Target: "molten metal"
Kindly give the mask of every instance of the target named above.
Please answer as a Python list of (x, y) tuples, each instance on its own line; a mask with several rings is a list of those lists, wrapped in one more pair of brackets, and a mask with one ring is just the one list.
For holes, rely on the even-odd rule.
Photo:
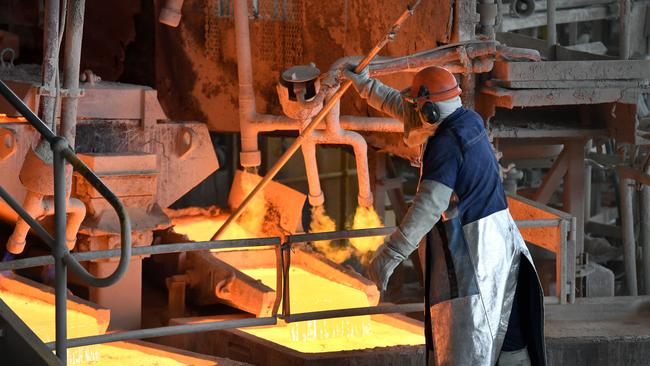
[[(369, 316), (350, 317), (316, 320), (278, 325), (273, 327), (246, 328), (241, 330), (245, 332), (304, 353), (334, 352), (403, 345), (420, 345), (425, 343), (423, 333), (417, 333), (382, 322), (374, 320)], [(295, 313), (361, 307), (370, 306), (367, 294), (362, 291), (327, 279), (300, 268), (292, 267), (290, 273), (291, 312)], [(242, 270), (248, 275), (275, 289), (275, 267)]]

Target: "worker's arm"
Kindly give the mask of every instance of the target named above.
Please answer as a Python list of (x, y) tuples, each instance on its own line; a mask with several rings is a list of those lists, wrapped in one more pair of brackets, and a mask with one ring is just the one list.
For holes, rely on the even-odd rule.
[(396, 267), (416, 250), (420, 241), (433, 227), (447, 208), (453, 191), (448, 186), (433, 180), (424, 179), (420, 182), (416, 196), (403, 220), (395, 231), (376, 252), (370, 264), (369, 273), (370, 277), (377, 285), (380, 291), (385, 291), (389, 279)]
[(423, 166), (421, 178), (416, 196), (406, 215), (398, 228), (375, 253), (369, 268), (369, 275), (381, 291), (385, 290), (389, 279), (397, 265), (407, 258), (418, 246), (423, 237), (432, 229), (448, 206), (462, 161), (462, 152), (455, 139), (452, 135), (444, 134), (429, 139), (423, 158)]
[(354, 66), (349, 66), (342, 70), (344, 74), (353, 84), (360, 97), (366, 99), (370, 106), (385, 113), (394, 118), (399, 120), (403, 120), (404, 106), (404, 102), (400, 92), (384, 84), (379, 80), (369, 77), (368, 68), (365, 68), (362, 72), (358, 74), (353, 71)]

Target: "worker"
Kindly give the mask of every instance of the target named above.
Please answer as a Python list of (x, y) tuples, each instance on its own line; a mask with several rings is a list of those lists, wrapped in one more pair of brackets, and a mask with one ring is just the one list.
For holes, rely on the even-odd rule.
[(368, 76), (368, 68), (356, 74), (353, 66), (349, 65), (342, 72), (351, 81), (358, 93), (371, 106), (403, 122), (405, 144), (410, 147), (421, 146), (420, 181), (412, 204), (396, 230), (374, 254), (369, 267), (369, 275), (381, 291), (385, 291), (389, 279), (396, 267), (416, 250), (425, 236), (425, 283), (427, 362), (432, 365), (545, 365), (546, 361), (543, 333), (543, 294), (530, 254), (509, 212), (500, 176), (500, 169), (482, 119), (475, 111), (463, 107), (460, 98), (461, 90), (453, 74), (441, 67), (429, 67), (421, 70), (414, 77), (409, 89), (400, 92)]

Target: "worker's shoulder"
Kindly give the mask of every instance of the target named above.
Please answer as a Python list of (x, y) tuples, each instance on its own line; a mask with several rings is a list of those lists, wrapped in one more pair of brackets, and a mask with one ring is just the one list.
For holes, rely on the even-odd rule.
[(462, 149), (465, 149), (484, 136), (486, 136), (486, 130), (482, 119), (480, 115), (471, 109), (459, 108), (443, 122), (435, 136), (440, 141), (447, 141), (452, 138)]

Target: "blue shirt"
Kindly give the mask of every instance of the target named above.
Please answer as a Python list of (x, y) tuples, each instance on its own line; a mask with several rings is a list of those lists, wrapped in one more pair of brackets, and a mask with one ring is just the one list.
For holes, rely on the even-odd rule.
[(491, 145), (488, 139), (482, 118), (476, 112), (461, 107), (450, 115), (442, 122), (433, 136), (428, 139), (422, 162), (423, 166), (421, 179), (433, 180), (445, 185), (453, 190), (459, 198), (458, 206), (462, 225), (473, 222), (507, 208), (507, 203), (500, 177), (500, 169)]

